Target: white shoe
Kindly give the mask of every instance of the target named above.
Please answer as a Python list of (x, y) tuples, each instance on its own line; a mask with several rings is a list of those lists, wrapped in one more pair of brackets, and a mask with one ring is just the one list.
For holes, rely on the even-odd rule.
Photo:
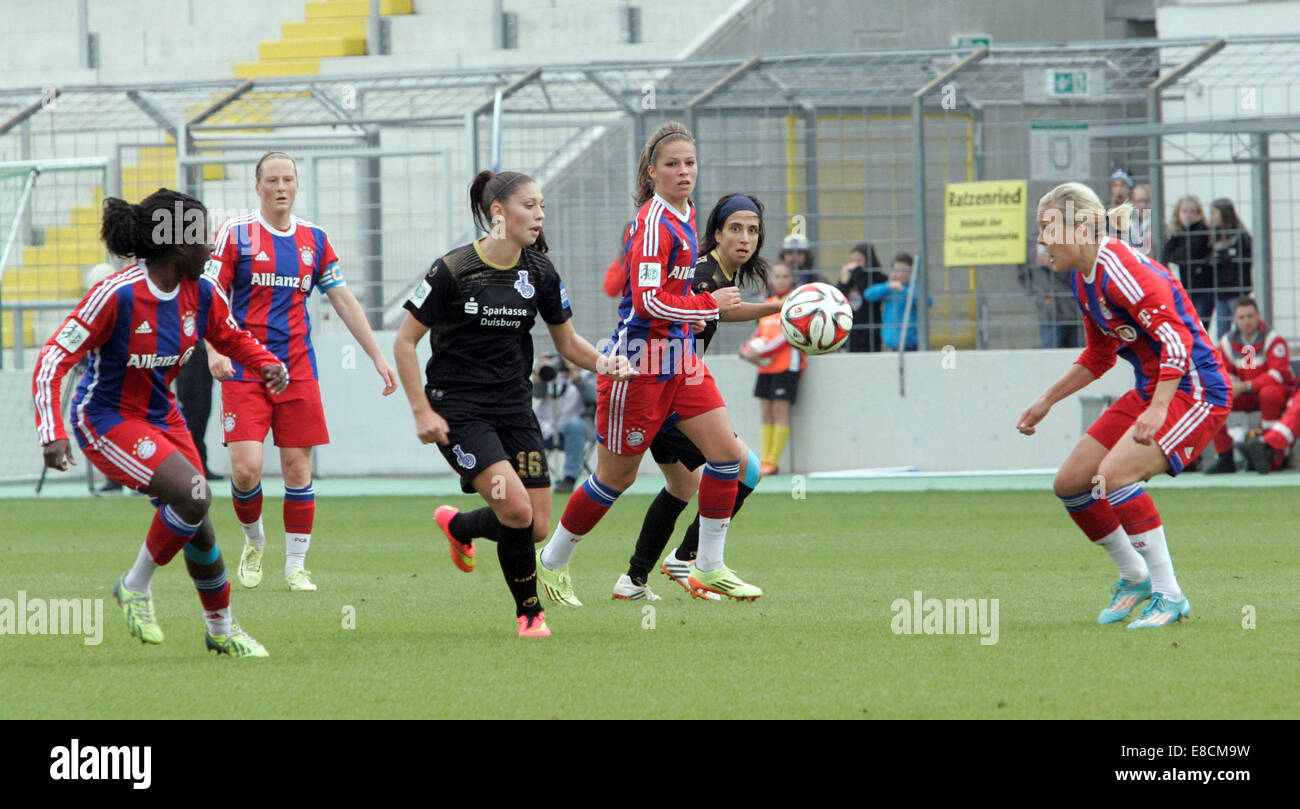
[(661, 566), (661, 572), (668, 576), (681, 586), (687, 593), (704, 600), (721, 601), (723, 596), (706, 590), (701, 593), (695, 593), (689, 582), (692, 562), (679, 560), (676, 556), (674, 551), (670, 551)]
[(301, 568), (297, 568), (286, 575), (286, 583), (291, 591), (315, 591), (319, 588), (310, 580), (310, 572)]
[(613, 589), (612, 598), (620, 600), (638, 600), (657, 601), (662, 600), (661, 596), (654, 593), (648, 584), (638, 585), (633, 582), (629, 575), (623, 573)]
[(243, 587), (252, 589), (260, 585), (262, 578), (262, 564), (263, 548), (253, 543), (245, 543), (241, 556), (237, 572), (238, 580)]

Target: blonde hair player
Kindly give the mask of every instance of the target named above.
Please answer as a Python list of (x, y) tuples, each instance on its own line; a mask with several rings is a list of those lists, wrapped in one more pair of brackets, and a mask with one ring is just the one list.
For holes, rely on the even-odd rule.
[(267, 152), (255, 167), (255, 189), (261, 203), (259, 212), (228, 220), (219, 230), (209, 270), (230, 298), (233, 317), (287, 364), (293, 384), (290, 395), (270, 398), (260, 386), (250, 384), (242, 367), (209, 347), (209, 368), (214, 378), (222, 382), (223, 441), (230, 451), (232, 499), (246, 539), (237, 574), (241, 585), (251, 588), (260, 585), (265, 534), (262, 518), (263, 441), (270, 431), (280, 452), (280, 465), (284, 483), (285, 581), (291, 591), (313, 591), (318, 589), (305, 565), (314, 523), (315, 507), (310, 448), (330, 442), (319, 391), (316, 357), (311, 343), (307, 301), (313, 289), (323, 291), (380, 376), (385, 397), (397, 389), (397, 379), (374, 338), (360, 303), (346, 285), (336, 253), (323, 229), (292, 214), (299, 183), (294, 160), (282, 152)]
[(1031, 436), (1055, 404), (1099, 378), (1122, 357), (1134, 367), (1135, 387), (1108, 408), (1090, 427), (1057, 472), (1053, 488), (1074, 521), (1092, 542), (1109, 552), (1120, 577), (1111, 589), (1110, 602), (1097, 618), (1100, 625), (1122, 621), (1144, 600), (1148, 605), (1129, 628), (1159, 627), (1182, 620), (1192, 609), (1176, 577), (1160, 515), (1141, 483), (1162, 472), (1175, 476), (1200, 453), (1226, 419), (1231, 403), (1231, 385), (1185, 289), (1166, 268), (1137, 252), (1124, 240), (1105, 237), (1107, 218), (1127, 229), (1131, 202), (1107, 212), (1093, 191), (1079, 183), (1064, 183), (1044, 195), (1038, 203), (1039, 242), (1047, 249), (1053, 271), (1067, 272), (1084, 319), (1088, 342), (1072, 368), (1027, 407), (1018, 421), (1019, 432)]

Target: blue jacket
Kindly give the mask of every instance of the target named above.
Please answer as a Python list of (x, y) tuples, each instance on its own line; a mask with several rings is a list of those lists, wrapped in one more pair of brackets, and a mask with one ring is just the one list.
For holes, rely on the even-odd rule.
[[(883, 300), (881, 337), (883, 345), (890, 350), (898, 350), (899, 338), (908, 291), (908, 287), (898, 290), (890, 290), (888, 281), (868, 286), (863, 292), (863, 296), (866, 300), (875, 301)], [(911, 312), (908, 316), (908, 328), (906, 340), (906, 349), (915, 350), (917, 346), (917, 337), (916, 324), (917, 320), (916, 303), (914, 298)], [(930, 296), (927, 306), (931, 306), (934, 300)]]

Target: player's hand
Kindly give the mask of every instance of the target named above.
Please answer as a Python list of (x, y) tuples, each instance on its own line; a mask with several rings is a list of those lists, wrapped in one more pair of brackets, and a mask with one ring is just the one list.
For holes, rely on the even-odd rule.
[(756, 349), (748, 343), (744, 343), (739, 350), (739, 354), (741, 358), (751, 362), (757, 362), (759, 355)]
[(393, 393), (398, 387), (398, 380), (396, 375), (385, 359), (382, 357), (377, 361), (375, 361), (375, 368), (383, 380), (385, 384), (382, 395), (387, 396)]
[(610, 357), (602, 354), (597, 357), (596, 364), (597, 373), (609, 377), (618, 383), (639, 375), (625, 355), (620, 353)]
[(1040, 397), (1033, 402), (1021, 415), (1016, 428), (1024, 435), (1033, 435), (1036, 431), (1036, 426), (1049, 413), (1051, 405)]
[(69, 465), (76, 465), (68, 439), (57, 439), (43, 446), (43, 456), (46, 467), (62, 471), (67, 469)]
[(741, 304), (741, 292), (735, 287), (723, 287), (712, 292), (717, 304), (719, 312), (722, 313), (729, 311), (737, 307)]
[(213, 378), (218, 381), (223, 381), (232, 378), (234, 375), (233, 364), (229, 358), (210, 350), (208, 363), (210, 372)]
[(266, 388), (273, 394), (280, 394), (289, 386), (289, 376), (287, 370), (283, 364), (265, 365), (260, 372), (261, 377), (265, 380)]
[(707, 327), (707, 321), (701, 320), (691, 322), (691, 327), (693, 334), (701, 334)]
[(449, 435), (449, 427), (444, 418), (434, 411), (430, 410), (426, 413), (415, 415), (417, 435), (421, 443), (427, 444), (431, 443), (442, 444), (447, 443)]
[(1136, 419), (1133, 425), (1133, 440), (1137, 443), (1143, 445), (1149, 445), (1156, 434), (1164, 424), (1167, 416), (1167, 406), (1152, 404)]

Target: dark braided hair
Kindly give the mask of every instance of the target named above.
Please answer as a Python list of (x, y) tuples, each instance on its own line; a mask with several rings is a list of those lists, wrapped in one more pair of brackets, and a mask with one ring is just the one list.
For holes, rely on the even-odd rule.
[[(469, 193), (472, 214), (477, 227), (486, 232), (491, 232), (491, 205), (495, 202), (506, 203), (518, 189), (529, 183), (534, 182), (532, 178), (522, 173), (510, 171), (497, 173), (490, 170), (483, 170), (476, 175), (471, 185)], [(542, 253), (546, 253), (548, 249), (543, 229), (533, 246)]]
[[(194, 222), (192, 211), (198, 211), (204, 224), (200, 231), (198, 244), (205, 244), (207, 211), (202, 202), (191, 196), (171, 189), (161, 188), (137, 204), (131, 204), (120, 198), (110, 197), (103, 201), (101, 236), (111, 254), (147, 260), (160, 258), (185, 243), (186, 224)], [(182, 221), (175, 221), (179, 210)]]

